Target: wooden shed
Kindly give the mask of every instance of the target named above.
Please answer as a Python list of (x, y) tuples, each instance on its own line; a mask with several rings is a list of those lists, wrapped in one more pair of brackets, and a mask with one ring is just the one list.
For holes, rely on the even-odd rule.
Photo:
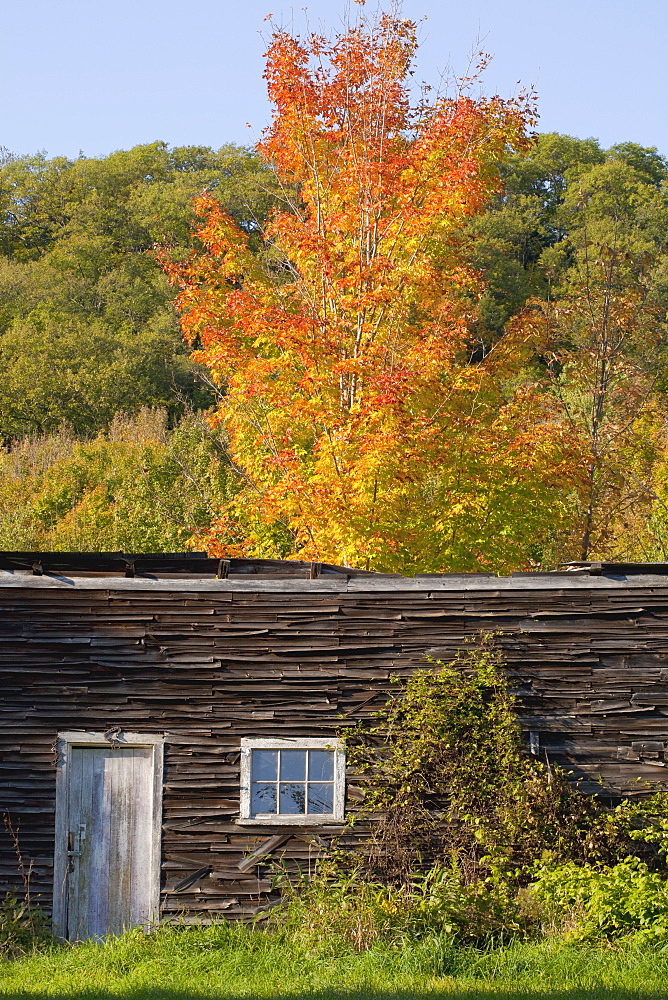
[[(469, 635), (496, 630), (520, 701), (520, 719), (530, 750), (564, 766), (587, 788), (600, 790), (599, 777), (612, 795), (638, 794), (638, 778), (659, 782), (666, 776), (668, 736), (668, 565), (581, 564), (558, 573), (399, 576), (384, 575), (313, 563), (209, 559), (202, 555), (150, 556), (3, 553), (0, 559), (0, 808), (17, 828), (25, 863), (33, 863), (33, 886), (67, 938), (95, 936), (183, 912), (197, 918), (223, 913), (237, 918), (256, 913), (272, 899), (266, 859), (281, 856), (288, 867), (306, 864), (336, 836), (361, 793), (346, 777), (344, 755), (337, 738), (343, 728), (369, 716), (386, 700), (391, 678), (424, 666), (424, 655), (451, 658)], [(0, 892), (21, 885), (10, 837), (0, 835)]]

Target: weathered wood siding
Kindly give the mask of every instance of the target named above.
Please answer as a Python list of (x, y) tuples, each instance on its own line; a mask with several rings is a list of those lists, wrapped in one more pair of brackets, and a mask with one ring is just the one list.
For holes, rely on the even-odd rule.
[[(0, 587), (0, 806), (19, 826), (24, 857), (34, 863), (34, 887), (47, 903), (51, 891), (55, 797), (54, 742), (57, 731), (125, 729), (165, 735), (162, 868), (162, 913), (223, 911), (236, 917), (257, 911), (271, 888), (261, 866), (242, 860), (270, 838), (289, 864), (306, 865), (316, 850), (305, 830), (239, 827), (239, 743), (242, 736), (326, 736), (373, 713), (388, 695), (390, 677), (423, 666), (425, 653), (450, 657), (466, 637), (483, 630), (497, 630), (520, 698), (523, 727), (540, 734), (540, 753), (566, 766), (591, 789), (600, 774), (612, 794), (639, 793), (637, 779), (664, 779), (663, 743), (668, 740), (668, 576), (665, 581), (631, 588), (585, 585), (541, 588), (540, 577), (530, 587), (477, 590), (472, 580), (461, 590), (431, 590), (428, 580), (384, 591), (357, 579), (356, 588), (324, 591), (308, 581), (282, 592), (244, 590), (131, 590), (88, 589), (82, 579), (74, 587)], [(16, 861), (8, 838), (0, 834), (0, 890), (18, 882)], [(177, 892), (175, 887), (200, 870), (206, 873)]]

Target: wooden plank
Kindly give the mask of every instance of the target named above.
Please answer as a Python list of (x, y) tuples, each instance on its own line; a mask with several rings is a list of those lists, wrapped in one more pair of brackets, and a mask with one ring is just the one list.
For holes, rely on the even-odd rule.
[(95, 807), (92, 818), (92, 835), (93, 853), (91, 863), (97, 881), (91, 900), (90, 936), (101, 937), (106, 933), (110, 922), (110, 859), (112, 835), (113, 809), (113, 802), (110, 771), (107, 765), (108, 746), (95, 748), (89, 752), (93, 763), (94, 773)]
[(130, 788), (130, 837), (131, 855), (130, 859), (129, 920), (130, 926), (141, 926), (148, 927), (152, 918), (152, 890), (153, 790), (153, 747), (133, 747), (131, 751), (132, 757), (132, 772)]
[(270, 838), (265, 841), (247, 857), (237, 864), (237, 869), (241, 872), (247, 872), (252, 870), (264, 858), (270, 855), (281, 846), (291, 839), (292, 833), (287, 834), (279, 834)]

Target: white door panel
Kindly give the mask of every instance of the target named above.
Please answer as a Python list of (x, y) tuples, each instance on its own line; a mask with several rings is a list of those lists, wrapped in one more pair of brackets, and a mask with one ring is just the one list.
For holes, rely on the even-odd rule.
[[(156, 745), (90, 745), (74, 742), (67, 746), (65, 756), (66, 764), (58, 788), (59, 827), (65, 835), (56, 846), (56, 871), (62, 871), (63, 889), (60, 900), (54, 898), (54, 917), (69, 940), (79, 940), (121, 933), (125, 928), (150, 924), (156, 917), (156, 892), (159, 851), (156, 858), (156, 818), (159, 838), (159, 789), (156, 796)], [(64, 850), (65, 858), (58, 858), (59, 847)]]

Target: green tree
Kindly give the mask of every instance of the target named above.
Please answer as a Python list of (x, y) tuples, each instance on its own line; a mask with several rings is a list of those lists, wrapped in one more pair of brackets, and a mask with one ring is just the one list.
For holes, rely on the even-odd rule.
[(652, 483), (661, 460), (656, 447), (657, 433), (666, 420), (665, 394), (660, 391), (665, 372), (668, 253), (668, 192), (660, 184), (667, 171), (654, 152), (627, 143), (610, 150), (604, 161), (573, 173), (554, 216), (563, 237), (542, 252), (539, 263), (550, 283), (550, 300), (534, 300), (534, 308), (543, 322), (552, 361), (553, 385), (564, 411), (582, 445), (583, 481), (573, 508), (573, 528), (562, 554), (571, 558), (654, 558), (659, 538), (650, 539), (640, 522), (649, 523), (657, 495)]
[(153, 254), (155, 244), (169, 245), (176, 258), (187, 254), (192, 244), (193, 197), (204, 189), (213, 194), (260, 247), (256, 232), (279, 193), (272, 172), (249, 150), (229, 145), (216, 151), (203, 147), (170, 147), (158, 142), (98, 159), (47, 159), (42, 156), (7, 158), (0, 168), (0, 361), (5, 376), (0, 384), (0, 436), (7, 438), (54, 429), (64, 421), (81, 433), (106, 427), (117, 411), (135, 412), (143, 406), (166, 406), (172, 420), (188, 406), (208, 406), (213, 401), (179, 334), (168, 283)]
[(490, 205), (486, 213), (473, 220), (469, 228), (471, 244), (470, 258), (472, 265), (482, 272), (486, 288), (477, 305), (476, 352), (484, 354), (500, 338), (509, 319), (520, 311), (528, 300), (534, 296), (547, 297), (551, 281), (541, 261), (543, 251), (561, 242), (566, 232), (559, 214), (569, 183), (590, 166), (604, 162), (605, 154), (594, 139), (581, 140), (553, 133), (539, 135), (533, 148), (527, 153), (513, 153), (502, 166), (503, 189)]

